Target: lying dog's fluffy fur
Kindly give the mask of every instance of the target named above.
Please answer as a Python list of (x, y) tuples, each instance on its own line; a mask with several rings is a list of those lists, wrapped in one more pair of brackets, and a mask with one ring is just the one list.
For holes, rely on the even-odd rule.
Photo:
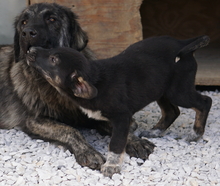
[(107, 176), (112, 176), (112, 174), (120, 171), (121, 159), (126, 146), (129, 129), (133, 114), (153, 101), (157, 100), (162, 110), (163, 115), (159, 123), (156, 128), (162, 130), (166, 129), (176, 119), (179, 114), (178, 106), (195, 109), (196, 113), (196, 118), (194, 128), (194, 134), (190, 136), (190, 140), (196, 140), (203, 135), (207, 118), (211, 105), (212, 101), (210, 97), (199, 94), (195, 89), (194, 84), (197, 65), (193, 55), (195, 50), (208, 44), (209, 40), (209, 36), (204, 36), (186, 40), (179, 40), (165, 36), (147, 39), (133, 44), (120, 54), (112, 58), (103, 60), (89, 61), (77, 51), (69, 48), (60, 48), (48, 50), (40, 48), (31, 48), (27, 58), (28, 64), (36, 68), (48, 82), (58, 90), (62, 94), (70, 98), (79, 105), (83, 112), (87, 113), (89, 117), (97, 119), (110, 121), (113, 128), (112, 136), (109, 147), (109, 152), (107, 157), (107, 161), (102, 167), (101, 171)]
[[(66, 47), (70, 47), (79, 51), (90, 60), (94, 58), (90, 50), (86, 47), (88, 40), (86, 33), (80, 27), (76, 19), (76, 15), (67, 8), (54, 4), (41, 3), (39, 4), (34, 4), (28, 7), (16, 18), (14, 26), (15, 26), (14, 47), (1, 47), (0, 54), (0, 128), (11, 129), (9, 128), (18, 127), (22, 130), (37, 137), (58, 142), (67, 146), (74, 154), (78, 163), (83, 166), (87, 166), (93, 169), (99, 169), (105, 160), (102, 155), (89, 145), (77, 129), (72, 127), (79, 126), (90, 126), (94, 123), (110, 131), (109, 122), (98, 123), (91, 119), (86, 118), (75, 104), (65, 97), (60, 95), (44, 78), (31, 67), (28, 66), (24, 57), (31, 46), (40, 46), (44, 48)], [(130, 133), (130, 137), (126, 148), (128, 154), (144, 159), (146, 159), (153, 150), (154, 145), (146, 140), (141, 139)], [(73, 126), (67, 126), (66, 124)]]

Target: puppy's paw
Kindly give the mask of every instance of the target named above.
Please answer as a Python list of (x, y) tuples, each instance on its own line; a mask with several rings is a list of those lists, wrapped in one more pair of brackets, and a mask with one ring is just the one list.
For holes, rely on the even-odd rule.
[(194, 130), (192, 130), (184, 139), (185, 141), (189, 143), (192, 142), (196, 142), (203, 137), (202, 136), (201, 134), (196, 134)]
[(144, 160), (148, 158), (149, 155), (153, 152), (155, 145), (151, 142), (146, 139), (142, 139), (138, 138), (132, 141), (129, 141), (129, 142), (126, 147), (126, 153), (132, 157), (135, 157), (140, 158)]
[(162, 137), (162, 135), (164, 131), (162, 131), (159, 129), (149, 129), (151, 130), (143, 131), (139, 136), (139, 137), (143, 137), (152, 138)]
[(102, 154), (98, 152), (91, 148), (84, 151), (80, 154), (76, 155), (75, 156), (77, 163), (78, 163), (82, 166), (85, 166), (91, 168), (91, 169), (100, 170), (102, 165), (105, 163), (105, 159), (102, 155)]
[(102, 174), (107, 177), (110, 177), (111, 178), (113, 174), (118, 173), (120, 173), (121, 169), (120, 165), (118, 164), (114, 164), (104, 163), (106, 164), (102, 165), (101, 170)]

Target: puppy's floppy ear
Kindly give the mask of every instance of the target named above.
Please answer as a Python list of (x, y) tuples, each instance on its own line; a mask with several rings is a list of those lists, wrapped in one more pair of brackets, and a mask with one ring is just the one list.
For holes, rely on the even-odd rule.
[(17, 27), (17, 21), (18, 23), (17, 19), (14, 24), (15, 29), (14, 40), (14, 52), (15, 62), (18, 62), (20, 59), (20, 50), (19, 37), (19, 33), (16, 27)]
[(74, 48), (79, 51), (83, 50), (87, 45), (88, 41), (88, 37), (85, 31), (83, 31), (79, 24), (77, 20), (78, 18), (78, 16), (74, 14), (70, 9), (68, 12), (67, 10), (67, 14), (69, 18), (70, 21), (71, 19), (70, 25), (70, 29), (69, 29), (71, 36), (71, 47)]
[(93, 85), (86, 81), (80, 76), (79, 77), (75, 74), (77, 74), (76, 71), (71, 74), (71, 83), (73, 83), (72, 90), (75, 96), (78, 97), (86, 99), (91, 99), (97, 96), (98, 90)]

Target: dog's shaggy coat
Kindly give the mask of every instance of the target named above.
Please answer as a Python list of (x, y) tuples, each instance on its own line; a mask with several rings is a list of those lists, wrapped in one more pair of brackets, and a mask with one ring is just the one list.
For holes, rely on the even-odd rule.
[[(16, 127), (28, 133), (37, 137), (58, 142), (67, 146), (74, 154), (78, 163), (83, 166), (87, 166), (93, 169), (99, 169), (105, 160), (103, 156), (89, 145), (77, 129), (76, 126), (89, 126), (95, 123), (96, 124), (95, 120), (89, 119), (85, 116), (71, 100), (66, 97), (59, 94), (56, 89), (49, 84), (44, 78), (31, 67), (26, 64), (25, 56), (30, 47), (35, 46), (39, 46), (44, 48), (67, 47), (73, 48), (81, 52), (86, 58), (90, 59), (94, 58), (91, 52), (87, 47), (88, 38), (85, 32), (82, 30), (77, 21), (77, 16), (67, 8), (56, 4), (41, 3), (34, 4), (24, 9), (20, 15), (16, 17), (14, 25), (15, 29), (14, 42), (14, 46), (2, 47), (0, 53), (0, 128), (9, 129)], [(141, 139), (130, 133), (130, 140), (127, 145), (127, 151), (129, 155), (146, 159), (153, 150), (154, 145), (146, 140)], [(109, 124), (105, 121), (102, 126), (106, 125), (105, 129)]]
[(196, 140), (202, 136), (204, 132), (207, 118), (211, 105), (212, 101), (210, 97), (202, 95), (195, 90), (194, 84), (197, 66), (193, 53), (195, 50), (208, 44), (209, 40), (209, 36), (204, 36), (186, 40), (179, 40), (165, 36), (150, 38), (133, 44), (120, 54), (112, 58), (101, 60), (89, 61), (77, 51), (73, 49), (67, 48), (45, 49), (32, 47), (27, 57), (28, 64), (35, 67), (49, 83), (57, 89), (60, 93), (69, 97), (79, 105), (81, 109), (91, 117), (102, 120), (109, 120), (113, 128), (112, 137), (109, 146), (109, 152), (107, 157), (107, 161), (102, 167), (102, 172), (107, 176), (112, 176), (112, 174), (120, 171), (121, 159), (126, 146), (132, 115), (153, 101), (157, 101), (161, 107), (163, 115), (158, 125), (158, 130), (161, 129), (165, 130), (178, 117), (179, 113), (178, 105), (187, 108), (192, 108), (196, 110), (196, 118), (194, 126), (194, 132), (189, 136), (189, 140)]

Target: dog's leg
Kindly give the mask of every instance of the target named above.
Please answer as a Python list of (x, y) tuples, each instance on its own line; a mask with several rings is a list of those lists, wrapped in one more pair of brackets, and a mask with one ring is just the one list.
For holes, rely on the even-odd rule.
[(77, 129), (70, 127), (60, 123), (53, 120), (41, 118), (33, 119), (35, 118), (29, 118), (26, 122), (27, 132), (37, 135), (42, 138), (45, 139), (59, 142), (67, 146), (71, 152), (75, 155), (76, 161), (82, 166), (86, 166), (91, 168), (92, 169), (100, 169), (105, 160), (103, 156), (89, 145), (84, 138)]
[(180, 113), (179, 108), (171, 103), (165, 96), (162, 96), (157, 102), (161, 110), (162, 116), (158, 123), (150, 130), (148, 131), (143, 131), (140, 135), (140, 137), (150, 137), (148, 138), (160, 137), (163, 133), (175, 120), (179, 115)]
[[(111, 135), (112, 133), (112, 127), (110, 122), (102, 121), (101, 120), (99, 121), (95, 120), (95, 122), (92, 128), (94, 128), (102, 135)], [(130, 133), (132, 133), (138, 128), (138, 124), (136, 123), (134, 119), (133, 118), (130, 126)], [(91, 129), (91, 122), (89, 122), (89, 125), (85, 126), (88, 128), (90, 126)]]
[(192, 141), (196, 141), (201, 138), (202, 135), (204, 134), (206, 122), (207, 120), (208, 114), (210, 110), (212, 104), (212, 100), (210, 97), (198, 94), (197, 94), (196, 98), (193, 100), (193, 104), (192, 109), (195, 110), (196, 114), (195, 121), (194, 125), (193, 130), (188, 136), (186, 140), (189, 142)]
[(125, 152), (123, 152), (119, 154), (109, 151), (107, 155), (106, 163), (101, 167), (101, 172), (102, 172), (104, 176), (109, 177), (111, 178), (114, 173), (120, 173), (121, 169), (121, 165), (123, 161), (124, 153)]
[[(146, 160), (151, 153), (152, 153), (155, 146), (154, 144), (146, 139), (142, 139), (138, 137), (133, 134), (134, 130), (136, 129), (136, 124), (133, 118), (131, 125), (127, 141), (126, 150), (126, 152), (129, 156), (134, 157), (140, 158), (144, 160)], [(135, 125), (135, 129), (134, 128)]]
[(145, 160), (147, 159), (149, 155), (153, 152), (155, 145), (151, 142), (146, 139), (142, 139), (136, 136), (132, 133), (129, 133), (128, 137), (128, 141), (126, 147), (126, 152), (129, 156), (139, 158)]
[(115, 173), (119, 173), (121, 169), (121, 166), (124, 152), (127, 141), (131, 119), (126, 116), (119, 115), (115, 120), (111, 122), (113, 127), (111, 140), (109, 146), (109, 151), (107, 157), (106, 163), (101, 167), (101, 172), (105, 175), (103, 176), (113, 177), (111, 176)]
[(191, 108), (195, 110), (196, 112), (196, 114), (194, 126), (192, 132), (187, 136), (186, 141), (190, 142), (191, 141), (196, 141), (201, 138), (205, 130), (206, 121), (211, 107), (212, 101), (212, 100), (210, 97), (202, 95), (195, 90), (194, 85), (191, 86), (193, 87), (188, 86), (188, 90), (187, 92), (181, 91), (181, 89), (175, 92), (175, 97), (171, 95), (170, 97), (169, 97), (173, 104), (186, 108)]
[[(151, 153), (152, 153), (155, 146), (154, 144), (146, 139), (142, 139), (134, 135), (134, 131), (137, 129), (138, 125), (133, 118), (130, 127), (130, 129), (127, 142), (126, 148), (126, 152), (129, 156), (133, 157), (142, 158), (140, 159), (146, 160)], [(98, 123), (97, 129), (100, 134), (105, 135), (111, 135), (112, 133), (112, 127), (109, 122), (101, 122), (103, 123)]]

